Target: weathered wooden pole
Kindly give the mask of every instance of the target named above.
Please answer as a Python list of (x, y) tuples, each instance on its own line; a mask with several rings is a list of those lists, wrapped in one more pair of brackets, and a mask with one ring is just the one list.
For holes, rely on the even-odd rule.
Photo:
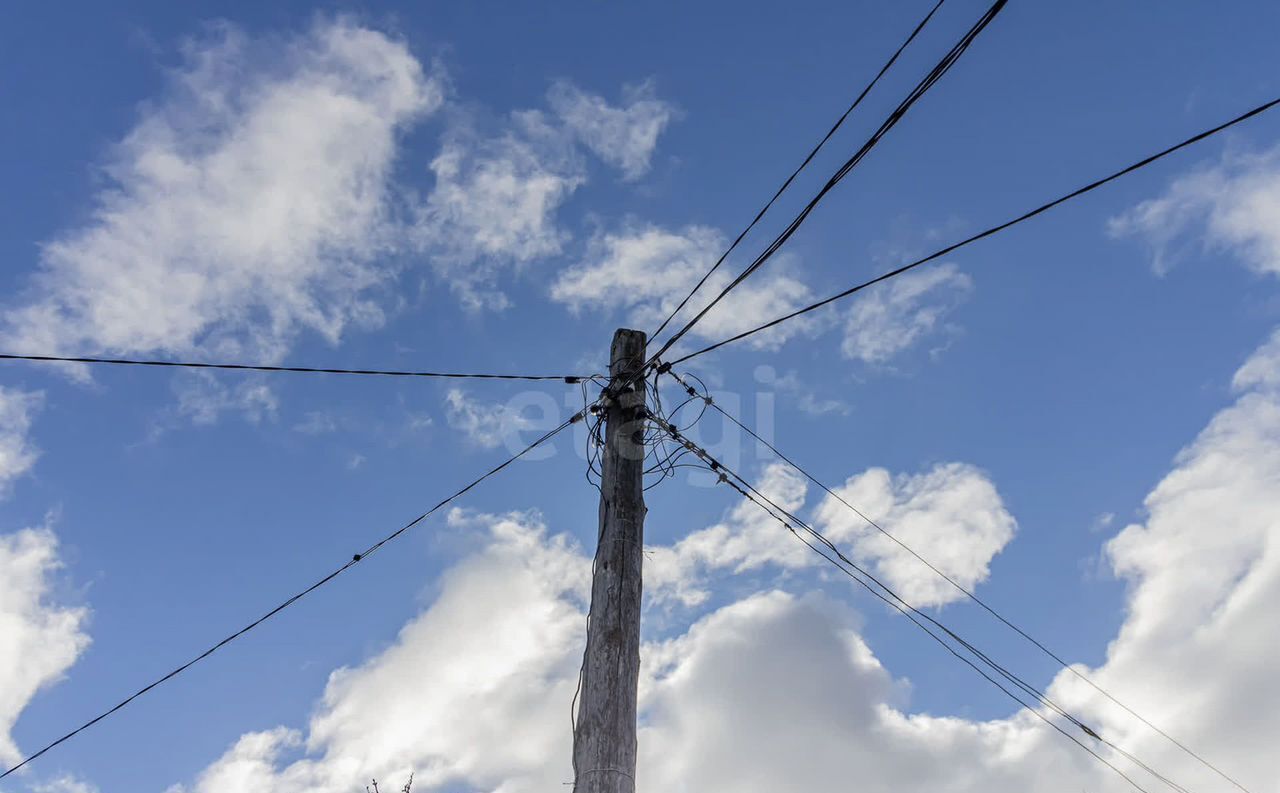
[(643, 494), (645, 381), (641, 373), (645, 358), (646, 340), (644, 332), (619, 328), (614, 335), (611, 348), (609, 397), (605, 405), (605, 448), (603, 452), (598, 544), (594, 565), (589, 625), (574, 746), (575, 793), (634, 793), (637, 750), (637, 690), (638, 676), (644, 507)]

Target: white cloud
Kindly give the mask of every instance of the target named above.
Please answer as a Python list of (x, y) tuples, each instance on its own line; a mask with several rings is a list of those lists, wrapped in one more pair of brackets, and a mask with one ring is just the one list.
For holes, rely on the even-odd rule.
[[(563, 271), (551, 287), (551, 297), (577, 311), (585, 308), (627, 311), (629, 322), (645, 327), (655, 325), (673, 311), (728, 245), (721, 233), (706, 226), (689, 226), (674, 232), (650, 225), (595, 236), (582, 262)], [(778, 257), (764, 270), (741, 284), (697, 324), (690, 334), (713, 341), (752, 328), (764, 320), (797, 308), (811, 297), (807, 285), (788, 274), (791, 267), (786, 257)], [(797, 334), (810, 332), (814, 325), (803, 317), (751, 337), (756, 347), (776, 347)], [(723, 268), (715, 272), (681, 314), (685, 320), (692, 317), (729, 283), (733, 276)]]
[(649, 170), (651, 157), (661, 133), (675, 115), (674, 107), (656, 98), (652, 83), (625, 87), (623, 106), (611, 106), (601, 97), (586, 93), (572, 84), (562, 81), (556, 83), (549, 93), (550, 104), (559, 117), (584, 145), (604, 161), (620, 169), (627, 180), (636, 180)]
[[(681, 634), (643, 647), (639, 790), (724, 789), (750, 793), (784, 790), (845, 790), (852, 772), (867, 790), (927, 789), (953, 793), (1126, 789), (1116, 776), (1026, 712), (984, 721), (911, 710), (909, 681), (895, 679), (858, 634), (858, 619), (840, 602), (765, 589), (703, 616)], [(281, 766), (273, 753), (303, 735), (281, 730), (248, 735), (198, 782), (197, 793), (252, 789), (339, 791), (368, 776), (396, 778), (413, 769), (426, 789), (456, 786), (521, 793), (568, 781), (568, 709), (581, 651), (588, 557), (528, 516), (471, 516), (491, 540), (449, 573), (435, 602), (406, 627), (395, 644), (360, 667), (335, 673), (305, 738), (308, 756)], [(1277, 792), (1268, 752), (1280, 730), (1280, 687), (1274, 685), (1271, 660), (1280, 647), (1271, 607), (1280, 597), (1280, 544), (1275, 543), (1280, 498), (1280, 390), (1269, 384), (1280, 363), (1280, 346), (1266, 347), (1244, 366), (1239, 400), (1216, 417), (1147, 500), (1148, 522), (1126, 528), (1108, 546), (1109, 560), (1131, 586), (1123, 627), (1092, 677), (1158, 724), (1237, 775), (1256, 793)], [(921, 475), (892, 479), (875, 470), (853, 478), (845, 488), (907, 521), (907, 539), (927, 542), (930, 556), (947, 549), (941, 517), (950, 512), (1002, 512), (973, 470), (946, 465)], [(780, 563), (778, 551), (790, 547), (809, 553), (775, 524), (735, 507), (724, 522), (646, 557), (646, 586), (698, 586), (695, 569), (678, 570), (681, 559), (713, 559), (736, 570)], [(1106, 735), (1197, 791), (1219, 784), (1204, 770), (1063, 671), (1048, 687), (1051, 695)], [(761, 483), (790, 510), (803, 506), (804, 486), (774, 468)], [(887, 578), (901, 577), (889, 555), (870, 545), (870, 554)], [(900, 587), (930, 596), (930, 589), (907, 574)], [(1143, 784), (1153, 781), (1104, 750)], [(921, 652), (942, 652), (921, 636)], [(989, 690), (974, 676), (974, 692)]]
[[(703, 615), (682, 634), (643, 647), (639, 790), (836, 791), (849, 788), (967, 793), (1129, 789), (1119, 778), (1026, 712), (985, 721), (910, 709), (908, 681), (896, 680), (859, 635), (857, 617), (836, 601), (766, 590)], [(423, 790), (450, 786), (515, 793), (558, 786), (568, 775), (568, 708), (581, 651), (588, 557), (526, 516), (472, 517), (490, 532), (488, 544), (450, 571), (435, 601), (403, 630), (395, 645), (358, 668), (336, 673), (306, 736), (307, 757), (281, 766), (273, 751), (304, 736), (284, 730), (248, 735), (198, 782), (198, 793), (347, 790), (368, 776), (395, 778), (410, 769), (426, 775)], [(1280, 689), (1273, 670), (1280, 643), (1274, 612), (1280, 590), (1280, 335), (1280, 329), (1235, 374), (1236, 401), (1217, 413), (1146, 499), (1146, 521), (1125, 527), (1106, 547), (1108, 561), (1129, 586), (1121, 627), (1098, 668), (1082, 670), (1151, 720), (1239, 778), (1254, 793), (1280, 792), (1272, 756), (1280, 728)], [(1049, 685), (1049, 694), (1093, 726), (1193, 790), (1226, 789), (1222, 781), (1064, 671)], [(992, 508), (992, 498), (967, 470), (944, 466), (916, 477), (893, 478), (872, 470), (845, 483), (875, 506), (902, 513)], [(716, 550), (739, 565), (766, 564), (751, 541), (750, 516), (736, 509), (703, 536), (723, 539)], [(774, 470), (761, 479), (789, 508), (803, 505), (805, 488)], [(1100, 747), (1149, 791), (1160, 784)], [(237, 764), (246, 774), (221, 780), (212, 771)], [(922, 498), (926, 483), (953, 495), (937, 500)], [(646, 578), (663, 576), (664, 563), (646, 561)], [(667, 548), (667, 579), (683, 580), (669, 572), (676, 550)], [(921, 652), (942, 652), (921, 636)], [(920, 537), (945, 542), (932, 528)], [(800, 546), (781, 534), (776, 542)]]
[(436, 266), (469, 308), (506, 308), (510, 299), (493, 285), (503, 265), (524, 263), (559, 253), (569, 234), (556, 224), (556, 210), (586, 181), (585, 166), (560, 129), (551, 126), (538, 110), (513, 113), (509, 130), (488, 140), (463, 127), (455, 130), (430, 165), (436, 182), (418, 212), (412, 235), (417, 245), (430, 253)]
[[(836, 492), (969, 590), (987, 578), (989, 562), (1013, 537), (1015, 524), (991, 481), (979, 470), (963, 463), (940, 464), (922, 474), (893, 476), (883, 468), (873, 468), (849, 478)], [(707, 573), (727, 569), (737, 574), (771, 565), (786, 571), (826, 564), (806, 547), (788, 536), (784, 527), (745, 499), (731, 509), (725, 521), (688, 535), (670, 547), (650, 547), (646, 570), (646, 590), (654, 603), (675, 602), (694, 607), (709, 598)], [(814, 508), (811, 524), (916, 607), (941, 605), (966, 597), (918, 560), (829, 495)], [(782, 463), (767, 465), (755, 486), (787, 512), (802, 516), (807, 493), (806, 480)]]
[(308, 435), (321, 435), (337, 432), (339, 428), (339, 422), (337, 418), (332, 412), (325, 410), (306, 411), (301, 421), (294, 424), (292, 429), (297, 432)]
[(1216, 165), (1201, 168), (1175, 180), (1164, 195), (1141, 203), (1110, 221), (1109, 228), (1113, 235), (1135, 235), (1144, 238), (1152, 247), (1155, 271), (1162, 274), (1168, 271), (1193, 239), (1206, 246), (1229, 249), (1240, 256), (1248, 267), (1259, 274), (1280, 275), (1280, 150), (1280, 146), (1263, 153), (1227, 155)]
[(846, 357), (870, 364), (884, 364), (940, 328), (945, 318), (972, 291), (972, 279), (953, 264), (948, 263), (930, 269), (908, 273), (859, 295), (846, 314), (842, 351)]
[(254, 40), (226, 25), (211, 39), (190, 44), (163, 100), (143, 106), (138, 123), (114, 149), (105, 170), (110, 184), (95, 197), (92, 220), (45, 243), (26, 304), (7, 309), (2, 320), (8, 348), (46, 352), (91, 351), (188, 353), (199, 350), (226, 356), (279, 360), (297, 334), (310, 330), (335, 343), (348, 326), (376, 326), (383, 312), (369, 295), (389, 274), (374, 261), (389, 243), (389, 179), (400, 131), (443, 101), (440, 81), (427, 75), (403, 43), (342, 19), (318, 23), (296, 38)]
[(469, 309), (505, 309), (510, 303), (509, 296), (496, 286), (502, 270), (560, 254), (571, 235), (558, 223), (557, 211), (587, 180), (587, 168), (577, 143), (634, 178), (645, 172), (657, 139), (673, 112), (668, 105), (654, 97), (650, 86), (626, 90), (626, 105), (615, 106), (566, 82), (558, 82), (547, 95), (555, 117), (537, 109), (512, 112), (504, 132), (486, 138), (464, 124), (456, 124), (431, 166), (436, 183), (418, 210), (412, 235)]
[[(198, 779), (192, 793), (239, 793), (247, 789), (345, 793), (372, 778), (399, 779), (415, 773), (415, 791), (452, 785), (513, 793), (558, 788), (569, 773), (569, 704), (575, 684), (585, 622), (581, 604), (588, 587), (589, 561), (562, 536), (550, 538), (535, 515), (480, 516), (454, 511), (450, 524), (485, 534), (485, 546), (446, 573), (439, 598), (402, 630), (393, 645), (360, 667), (333, 673), (303, 742), (299, 732), (283, 729), (248, 734)], [(276, 760), (282, 748), (305, 745), (307, 755), (278, 769)]]
[(98, 793), (97, 787), (85, 781), (68, 774), (63, 774), (48, 781), (34, 786), (35, 793)]
[(265, 419), (274, 419), (279, 405), (278, 400), (270, 385), (258, 378), (252, 378), (230, 385), (206, 371), (184, 372), (173, 381), (173, 388), (178, 400), (175, 412), (198, 425), (210, 425), (216, 423), (224, 412), (237, 411), (243, 414), (250, 422), (257, 423)]
[(37, 692), (57, 681), (87, 647), (89, 640), (83, 629), (88, 616), (87, 609), (57, 605), (52, 599), (53, 577), (61, 564), (57, 556), (57, 541), (50, 528), (42, 527), (0, 536), (0, 648), (0, 759), (6, 766), (21, 759), (21, 753), (11, 736), (11, 731), (20, 714)]
[[(971, 465), (948, 462), (916, 475), (894, 475), (882, 468), (873, 468), (850, 478), (835, 492), (970, 591), (988, 576), (990, 560), (1013, 538), (1016, 524), (989, 478)], [(872, 573), (917, 607), (940, 605), (966, 597), (895, 542), (874, 528), (829, 494), (816, 509), (816, 526), (833, 541), (851, 548), (856, 561), (870, 565)]]
[[(785, 528), (752, 503), (742, 500), (731, 508), (724, 520), (709, 527), (692, 532), (671, 546), (646, 547), (648, 557), (645, 563), (645, 591), (654, 603), (678, 602), (689, 607), (699, 605), (709, 598), (707, 573), (714, 570), (729, 570), (740, 573), (772, 565), (787, 569), (795, 569), (813, 564), (811, 552), (788, 535)], [(773, 464), (765, 468), (754, 484), (758, 490), (783, 509), (796, 514), (803, 506), (807, 488), (799, 474), (782, 464)]]
[(0, 498), (8, 493), (12, 481), (28, 471), (34, 463), (38, 455), (28, 436), (33, 416), (43, 403), (42, 392), (31, 392), (0, 386)]
[(495, 448), (502, 445), (522, 431), (533, 428), (533, 422), (505, 403), (487, 403), (478, 401), (461, 389), (453, 388), (447, 392), (445, 401), (446, 419), (450, 427), (461, 432), (472, 442), (483, 448)]
[(790, 371), (780, 377), (774, 368), (766, 363), (756, 367), (753, 375), (756, 382), (766, 387), (771, 386), (779, 391), (788, 395), (789, 401), (807, 415), (818, 417), (832, 414), (847, 415), (853, 410), (849, 403), (835, 398), (819, 397), (814, 387), (799, 377), (795, 371)]

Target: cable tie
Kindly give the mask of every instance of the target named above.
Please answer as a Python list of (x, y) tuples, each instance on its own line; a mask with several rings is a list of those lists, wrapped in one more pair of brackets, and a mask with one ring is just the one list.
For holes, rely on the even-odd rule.
[(728, 483), (728, 478), (726, 473), (721, 472), (719, 476), (719, 483)]
[(713, 398), (709, 395), (703, 397), (703, 401), (707, 406), (711, 406), (713, 403)]

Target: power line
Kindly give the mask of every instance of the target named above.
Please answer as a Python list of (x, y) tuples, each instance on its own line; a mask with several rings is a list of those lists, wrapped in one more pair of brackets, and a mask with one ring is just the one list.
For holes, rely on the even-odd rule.
[(1007, 0), (997, 0), (916, 86), (854, 155), (842, 165), (814, 197), (760, 255), (678, 331), (662, 345), (654, 357), (659, 358), (693, 327), (730, 292), (761, 267), (790, 239), (821, 201), (875, 146), (906, 114), (911, 107), (948, 72), (978, 36), (1005, 6)]
[(1252, 109), (1226, 122), (1197, 134), (1178, 143), (1012, 219), (991, 227), (968, 238), (947, 246), (920, 259), (871, 279), (805, 307), (674, 360), (671, 364), (677, 364), (750, 336), (854, 294), (870, 286), (902, 274), (919, 266), (949, 254), (961, 248), (1037, 216), (1063, 203), (1090, 192), (1132, 172), (1140, 169), (1166, 156), (1223, 131), (1271, 109), (1280, 103), (1279, 97)]
[(582, 375), (527, 375), (480, 373), (326, 368), (177, 361), (110, 358), (12, 354), (0, 353), (0, 360), (118, 365), (273, 372), (431, 378), (516, 380), (525, 381), (561, 381), (571, 384), (576, 384), (591, 377)]
[(872, 527), (906, 551), (972, 601), (1029, 642), (1067, 671), (1203, 765), (1245, 793), (1249, 793), (1247, 788), (1203, 757), (1149, 721), (1078, 670), (1038, 640), (1001, 614), (974, 593), (934, 565), (920, 554), (825, 484), (737, 418), (722, 408), (708, 394), (700, 392), (674, 371), (666, 372), (682, 385), (690, 397), (701, 396), (706, 404), (772, 451), (775, 455), (818, 487), (837, 500)]
[[(1102, 762), (1140, 791), (1147, 792), (1120, 769), (1008, 689), (978, 666), (973, 660), (962, 655), (942, 637), (929, 628), (926, 622), (932, 625), (989, 668), (1088, 735), (1125, 757), (1179, 793), (1189, 793), (1186, 789), (1104, 737), (1026, 681), (996, 662), (988, 655), (961, 637), (937, 619), (926, 614), (900, 596), (887, 585), (847, 556), (831, 541), (793, 513), (780, 506), (753, 486), (750, 482), (685, 437), (669, 424), (655, 417), (649, 416), (664, 426), (673, 438), (685, 445), (714, 473), (718, 474), (720, 482), (728, 485), (758, 506), (814, 551), (880, 599), (897, 610), (956, 657), (968, 665), (1020, 705)], [(796, 532), (797, 526), (834, 554), (833, 558)]]
[(350, 560), (303, 590), (292, 596), (244, 627), (217, 642), (201, 653), (168, 673), (147, 684), (118, 703), (53, 741), (0, 774), (0, 780), (8, 776), (52, 749), (123, 708), (139, 697), (176, 676), (279, 613), (307, 595), (325, 585), (440, 509), (462, 496), (485, 480), (501, 471), (533, 449), (544, 443), (583, 417), (585, 410), (574, 415), (521, 450), (393, 532), (379, 540), (361, 552), (354, 554)]
[(659, 335), (702, 287), (744, 238), (758, 223), (794, 180), (809, 164), (896, 61), (941, 7), (946, 0), (939, 0), (910, 33), (872, 79), (862, 90), (826, 134), (810, 152), (797, 168), (790, 174), (764, 206), (738, 235), (719, 258), (653, 333), (647, 337), (653, 339)]

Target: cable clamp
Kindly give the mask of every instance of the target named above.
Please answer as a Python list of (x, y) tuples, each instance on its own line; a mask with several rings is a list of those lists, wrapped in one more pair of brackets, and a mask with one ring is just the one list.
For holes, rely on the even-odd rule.
[(670, 372), (672, 368), (672, 363), (663, 363), (656, 368), (656, 372), (659, 374), (665, 374)]
[(563, 379), (566, 384), (577, 384), (581, 382), (581, 378), (576, 376), (565, 376)]

